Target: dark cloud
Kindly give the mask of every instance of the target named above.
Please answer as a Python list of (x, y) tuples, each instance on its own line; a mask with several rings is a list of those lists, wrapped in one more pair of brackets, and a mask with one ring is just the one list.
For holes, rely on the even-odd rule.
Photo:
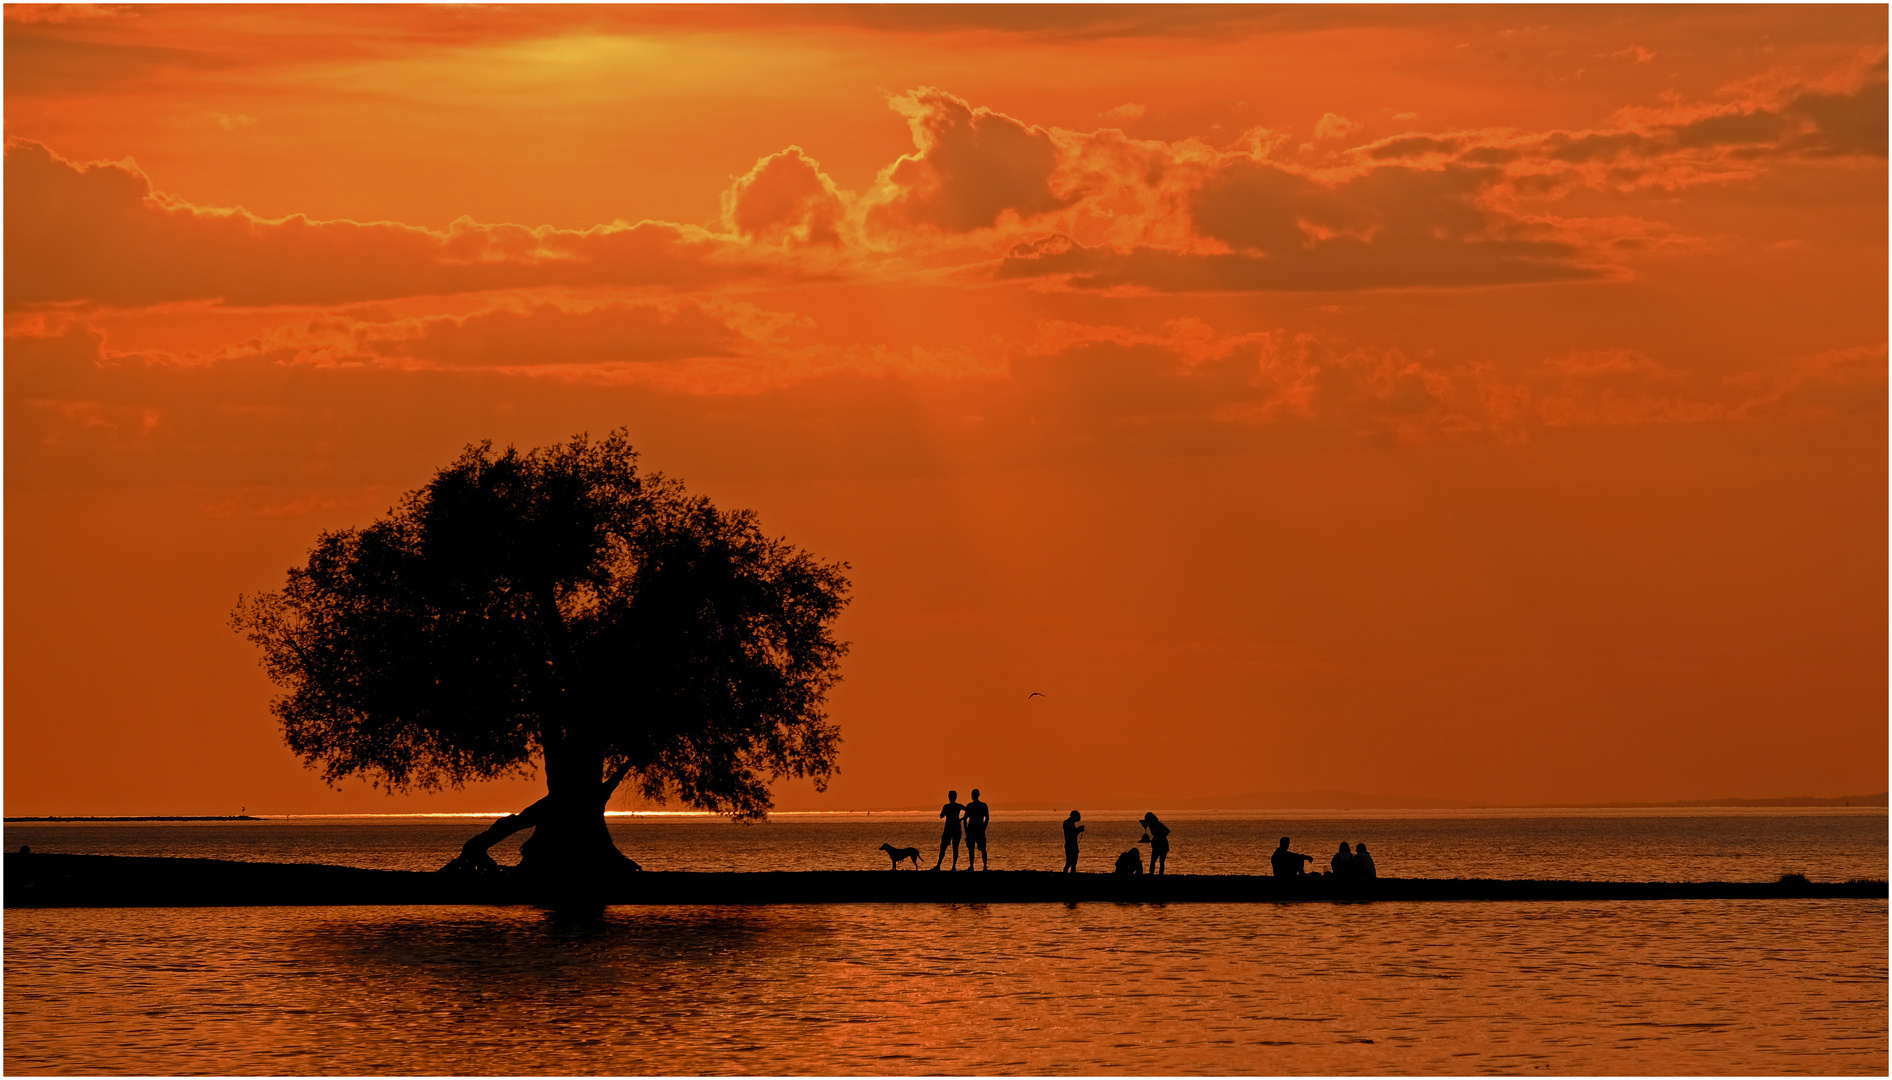
[(984, 108), (975, 109), (954, 96), (927, 86), (893, 100), (892, 105), (908, 117), (917, 151), (901, 158), (884, 174), (884, 184), (891, 190), (887, 198), (869, 213), (869, 222), (878, 227), (929, 226), (952, 234), (993, 226), (1008, 210), (1022, 219), (1063, 208), (1077, 197), (1052, 192), (1050, 181), (1060, 162), (1060, 152), (1049, 132)]
[(797, 243), (835, 245), (842, 243), (838, 227), (845, 208), (834, 184), (798, 146), (791, 146), (781, 152), (759, 160), (752, 170), (733, 184), (725, 199), (725, 215), (729, 226), (742, 235), (771, 242), (786, 240)]
[(232, 67), (231, 59), (206, 52), (182, 48), (130, 43), (91, 41), (57, 32), (53, 27), (25, 27), (12, 18), (10, 8), (4, 40), (6, 94), (10, 97), (49, 94), (95, 93), (106, 86), (119, 86), (144, 81), (167, 69), (211, 70)]
[(1451, 138), (1441, 138), (1419, 135), (1395, 137), (1368, 148), (1368, 156), (1377, 159), (1416, 157), (1428, 154), (1448, 154), (1457, 150), (1462, 144), (1462, 140)]
[(33, 142), (14, 141), (6, 149), (6, 305), (10, 309), (58, 302), (134, 306), (190, 300), (219, 300), (229, 305), (329, 304), (543, 285), (608, 285), (692, 288), (764, 272), (709, 234), (654, 222), (577, 231), (475, 223), (463, 218), (444, 232), (387, 222), (315, 221), (299, 215), (271, 222), (239, 209), (203, 208), (154, 193), (144, 174), (125, 162), (76, 166)]
[(573, 311), (546, 303), (525, 311), (493, 310), (460, 318), (444, 317), (373, 327), (357, 337), (362, 355), (411, 358), (458, 367), (648, 362), (683, 358), (732, 356), (742, 336), (698, 304), (685, 300), (671, 308), (649, 305), (600, 307)]
[(1061, 237), (1015, 247), (996, 271), (1002, 280), (1063, 274), (1077, 288), (1136, 286), (1162, 291), (1317, 291), (1396, 287), (1479, 286), (1587, 278), (1599, 273), (1574, 261), (1579, 251), (1571, 244), (1524, 235), (1520, 224), (1481, 207), (1477, 197), (1500, 177), (1494, 170), (1453, 167), (1435, 171), (1385, 166), (1332, 186), (1266, 163), (1244, 158), (1225, 163), (1192, 196), (1189, 206), (1196, 233), (1233, 249), (1225, 254), (1201, 254), (1147, 247), (1121, 251), (1106, 247), (1087, 247)]
[(1369, 161), (1396, 161), (1439, 154), (1454, 155), (1457, 164), (1500, 165), (1518, 161), (1547, 160), (1573, 165), (1604, 164), (1634, 170), (1629, 177), (1647, 175), (1671, 164), (1712, 164), (1717, 154), (1743, 163), (1770, 157), (1887, 156), (1888, 88), (1884, 59), (1869, 68), (1857, 89), (1843, 91), (1801, 89), (1712, 108), (1678, 106), (1614, 130), (1554, 131), (1530, 136), (1504, 131), (1442, 135), (1400, 135), (1362, 147), (1361, 155)]
[(1789, 142), (1790, 149), (1816, 156), (1856, 154), (1884, 157), (1888, 156), (1888, 89), (1886, 60), (1882, 58), (1872, 69), (1871, 76), (1859, 89), (1850, 93), (1807, 92), (1788, 100), (1782, 111), (1789, 118), (1804, 121), (1808, 129)]

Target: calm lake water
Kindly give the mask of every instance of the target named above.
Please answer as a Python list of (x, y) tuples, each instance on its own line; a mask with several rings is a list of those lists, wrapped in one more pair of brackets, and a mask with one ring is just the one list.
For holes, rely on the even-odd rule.
[[(1650, 811), (1456, 811), (1428, 815), (1283, 813), (1274, 817), (1222, 814), (1164, 815), (1172, 831), (1169, 870), (1179, 873), (1268, 873), (1268, 857), (1285, 833), (1323, 869), (1341, 841), (1369, 843), (1381, 876), (1756, 881), (1795, 871), (1819, 880), (1887, 877), (1887, 811), (1878, 809), (1780, 811), (1714, 810), (1653, 815)], [(494, 818), (470, 816), (449, 818), (289, 818), (250, 822), (6, 824), (7, 849), (126, 855), (178, 855), (258, 861), (313, 862), (388, 869), (435, 870)], [(925, 858), (938, 857), (940, 828), (932, 814), (890, 812), (870, 814), (780, 814), (767, 823), (743, 824), (698, 816), (612, 816), (617, 846), (649, 870), (728, 871), (887, 868), (880, 843), (920, 847)], [(1063, 864), (1060, 812), (997, 812), (989, 829), (992, 868), (1059, 870)], [(1086, 813), (1080, 869), (1106, 871), (1117, 853), (1138, 844), (1140, 813)], [(501, 862), (515, 861), (522, 834), (493, 849)]]
[[(529, 908), (9, 910), (5, 918), (5, 1068), (8, 1073), (434, 1074), (967, 1073), (1882, 1073), (1888, 1068), (1886, 902), (1793, 900), (1506, 904), (1236, 905), (867, 905), (613, 909), (582, 919)], [(1253, 871), (1283, 831), (1303, 850), (1324, 855), (1341, 839), (1369, 841), (1384, 875), (1760, 880), (1793, 870), (1821, 878), (1886, 875), (1886, 815), (1878, 811), (1777, 813), (1208, 817), (1174, 816), (1174, 872)], [(5, 843), (49, 850), (277, 858), (430, 869), (480, 823), (334, 820), (186, 826), (7, 826)], [(928, 846), (933, 826), (918, 815), (834, 819), (784, 818), (763, 826), (641, 820), (618, 825), (623, 848), (653, 870), (875, 865), (879, 841)], [(1055, 815), (1007, 815), (992, 827), (995, 869), (1058, 863)], [(1137, 835), (1128, 816), (1096, 815), (1083, 864), (1099, 870)]]

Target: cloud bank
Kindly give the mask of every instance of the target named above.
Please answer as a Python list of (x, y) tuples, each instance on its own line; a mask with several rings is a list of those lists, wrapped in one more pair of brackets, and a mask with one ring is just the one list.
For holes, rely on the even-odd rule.
[(581, 231), (478, 223), (463, 217), (443, 232), (390, 222), (316, 221), (300, 215), (269, 221), (239, 208), (204, 207), (154, 191), (147, 177), (130, 162), (75, 165), (37, 143), (13, 140), (5, 149), (7, 309), (66, 303), (133, 307), (209, 299), (235, 306), (324, 305), (535, 286), (608, 286), (689, 289), (763, 275), (766, 270), (705, 229), (654, 222), (603, 225)]
[(1331, 111), (1312, 124), (1312, 143), (1258, 127), (1218, 148), (1198, 139), (1136, 140), (1113, 128), (1079, 131), (1038, 126), (928, 86), (890, 97), (889, 106), (907, 121), (914, 149), (883, 168), (867, 192), (844, 191), (800, 145), (762, 157), (722, 193), (719, 228), (641, 220), (576, 230), (459, 220), (443, 231), (396, 223), (261, 218), (240, 208), (202, 206), (159, 190), (132, 162), (73, 163), (35, 141), (11, 140), (6, 150), (8, 310), (72, 304), (123, 308), (202, 300), (234, 306), (329, 305), (507, 289), (594, 287), (686, 291), (832, 277), (866, 281), (945, 270), (1044, 287), (1205, 293), (1479, 287), (1567, 281), (1622, 274), (1628, 238), (1661, 234), (1660, 223), (1625, 219), (1598, 223), (1561, 210), (1572, 192), (1676, 188), (1742, 179), (1781, 162), (1883, 160), (1887, 153), (1887, 64), (1883, 56), (1817, 81), (1774, 79), (1729, 88), (1717, 99), (1620, 110), (1605, 126), (1581, 131), (1412, 131), (1347, 146), (1360, 124)]

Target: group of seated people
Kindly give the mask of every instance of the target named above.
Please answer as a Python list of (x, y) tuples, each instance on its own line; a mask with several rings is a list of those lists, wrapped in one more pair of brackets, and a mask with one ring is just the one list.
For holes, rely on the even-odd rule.
[[(1377, 876), (1375, 864), (1364, 843), (1351, 846), (1346, 842), (1341, 842), (1338, 850), (1331, 860), (1331, 873), (1333, 877), (1371, 879)], [(1290, 851), (1290, 837), (1284, 836), (1270, 859), (1275, 877), (1289, 877), (1303, 874), (1307, 863), (1314, 861), (1312, 856)]]

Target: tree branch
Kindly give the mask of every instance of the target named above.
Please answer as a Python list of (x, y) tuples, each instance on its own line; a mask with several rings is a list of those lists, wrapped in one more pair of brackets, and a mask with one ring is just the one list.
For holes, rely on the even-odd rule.
[(623, 780), (628, 776), (633, 768), (628, 760), (615, 767), (602, 785), (602, 802), (607, 803)]
[(494, 822), (488, 829), (466, 841), (460, 854), (443, 867), (441, 871), (496, 870), (500, 867), (490, 856), (489, 849), (503, 839), (537, 825), (551, 802), (549, 795), (516, 814), (506, 816)]

